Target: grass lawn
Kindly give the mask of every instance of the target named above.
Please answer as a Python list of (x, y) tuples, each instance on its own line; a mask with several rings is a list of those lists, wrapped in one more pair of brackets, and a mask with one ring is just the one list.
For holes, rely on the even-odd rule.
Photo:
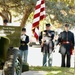
[(74, 75), (74, 68), (68, 68), (64, 67), (66, 68), (60, 67), (38, 67), (40, 66), (35, 67), (31, 66), (30, 69), (30, 70), (35, 71), (46, 71), (48, 73), (45, 75)]

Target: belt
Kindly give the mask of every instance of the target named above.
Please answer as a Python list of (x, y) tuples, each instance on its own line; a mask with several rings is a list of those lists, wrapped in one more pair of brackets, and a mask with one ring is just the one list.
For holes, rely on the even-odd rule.
[(26, 45), (24, 43), (20, 45)]
[(71, 42), (67, 41), (64, 41), (61, 43), (65, 44), (69, 44)]

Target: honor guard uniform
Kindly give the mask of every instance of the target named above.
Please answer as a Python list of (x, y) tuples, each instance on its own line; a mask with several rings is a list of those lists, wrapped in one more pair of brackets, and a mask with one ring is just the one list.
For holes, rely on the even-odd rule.
[(43, 66), (46, 66), (47, 64), (46, 65), (47, 60), (47, 56), (48, 56), (48, 66), (52, 66), (52, 58), (50, 58), (52, 52), (54, 48), (54, 45), (53, 40), (55, 32), (51, 30), (50, 29), (50, 24), (46, 24), (46, 30), (45, 30), (40, 33), (39, 40), (41, 47), (41, 52), (43, 52)]
[[(56, 44), (60, 44), (59, 52), (61, 53), (62, 59), (61, 63), (61, 67), (70, 67), (70, 62), (72, 51), (74, 48), (74, 34), (70, 31), (69, 30), (69, 24), (65, 24), (65, 30), (59, 34), (58, 43)], [(67, 56), (66, 62), (65, 64), (65, 59)]]

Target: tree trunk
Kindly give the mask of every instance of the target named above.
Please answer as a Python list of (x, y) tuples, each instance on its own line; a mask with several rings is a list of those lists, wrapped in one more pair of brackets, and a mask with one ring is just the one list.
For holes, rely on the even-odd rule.
[(27, 20), (33, 9), (32, 7), (28, 6), (26, 7), (25, 8), (24, 15), (22, 19), (21, 24), (20, 26), (23, 27), (25, 26)]
[(12, 18), (12, 17), (11, 13), (7, 10), (2, 10), (2, 12), (0, 12), (0, 15), (4, 21), (5, 19), (9, 21), (7, 22), (11, 22)]
[(6, 17), (0, 12), (0, 15), (2, 18), (3, 19)]

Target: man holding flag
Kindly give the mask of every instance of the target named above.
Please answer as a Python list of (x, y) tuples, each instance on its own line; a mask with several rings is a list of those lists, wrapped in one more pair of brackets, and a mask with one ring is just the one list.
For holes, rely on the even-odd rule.
[[(42, 31), (39, 36), (39, 40), (41, 47), (41, 51), (43, 54), (43, 66), (47, 66), (47, 62), (49, 63), (48, 64), (48, 66), (52, 66), (52, 52), (54, 49), (54, 45), (53, 41), (55, 32), (50, 29), (51, 27), (51, 26), (48, 22), (46, 25), (46, 30)], [(47, 59), (47, 58), (48, 56), (48, 62)]]
[[(48, 30), (48, 34), (50, 35), (47, 35), (49, 40), (48, 39), (48, 43), (45, 38), (44, 40), (42, 34), (40, 35), (38, 35), (39, 25), (40, 21), (44, 19), (45, 17), (45, 1), (43, 0), (38, 0), (36, 4), (34, 15), (32, 27), (32, 29), (34, 36), (36, 39), (37, 41), (39, 38), (40, 45), (41, 43), (41, 47), (43, 54), (43, 66), (46, 66), (46, 61), (47, 63), (46, 59), (47, 61), (47, 56), (48, 54), (48, 59), (50, 56), (51, 50), (53, 50), (53, 42), (52, 41), (54, 37), (54, 31), (51, 31), (50, 28), (50, 24), (46, 24), (46, 26), (47, 30), (46, 30), (43, 31), (43, 32), (40, 33), (42, 33), (45, 32), (46, 31), (46, 32), (46, 34)], [(50, 61), (50, 59), (49, 59), (48, 64), (50, 66), (51, 66)], [(45, 43), (49, 44), (47, 45), (47, 47)], [(47, 48), (48, 46), (48, 50), (44, 48)], [(50, 43), (50, 41), (51, 41), (51, 42)], [(44, 43), (43, 44), (43, 42), (44, 42)], [(46, 50), (47, 50), (47, 51), (46, 52)]]

